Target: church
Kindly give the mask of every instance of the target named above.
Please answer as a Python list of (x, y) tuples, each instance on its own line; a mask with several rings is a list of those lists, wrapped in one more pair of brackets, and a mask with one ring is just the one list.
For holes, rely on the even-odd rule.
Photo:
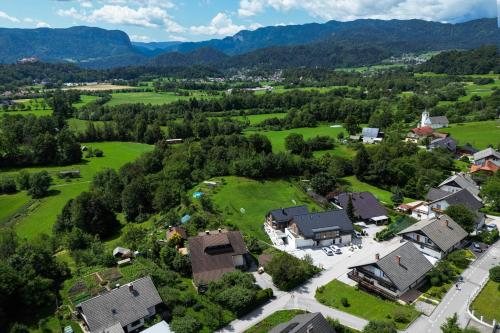
[(442, 116), (430, 117), (428, 111), (423, 111), (421, 121), (419, 127), (431, 127), (432, 129), (436, 129), (446, 127), (448, 127), (449, 123), (449, 122), (446, 116)]

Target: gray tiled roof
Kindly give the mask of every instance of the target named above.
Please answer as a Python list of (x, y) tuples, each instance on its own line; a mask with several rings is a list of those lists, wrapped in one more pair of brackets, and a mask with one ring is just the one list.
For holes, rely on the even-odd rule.
[(364, 220), (369, 219), (375, 217), (387, 215), (387, 210), (379, 202), (372, 193), (368, 192), (359, 192), (355, 193), (340, 193), (337, 199), (339, 203), (342, 208), (347, 209), (349, 197), (351, 194), (353, 206), (357, 215)]
[[(77, 307), (84, 316), (89, 328), (90, 332), (101, 332), (110, 327), (118, 323), (123, 327), (149, 315), (147, 309), (162, 303), (160, 296), (152, 281), (151, 277), (147, 276), (139, 279), (103, 294), (90, 299), (81, 303)], [(130, 290), (129, 285), (132, 285), (133, 290)]]
[(311, 313), (301, 314), (296, 316), (288, 322), (280, 324), (275, 327), (268, 332), (270, 333), (307, 333), (312, 325), (312, 332), (325, 333), (335, 333), (335, 331), (329, 324), (320, 312), (315, 313)]
[(439, 138), (431, 141), (430, 145), (428, 145), (432, 148), (441, 148), (446, 149), (452, 152), (456, 152), (457, 142), (453, 138), (449, 137), (445, 137), (443, 138)]
[(296, 216), (293, 219), (302, 234), (307, 238), (312, 238), (315, 232), (318, 232), (327, 229), (336, 230), (340, 230), (341, 233), (352, 233), (354, 230), (353, 225), (345, 210), (328, 211)]
[[(446, 215), (441, 215), (440, 217), (420, 221), (405, 229), (400, 232), (400, 235), (416, 231), (420, 231), (423, 233), (437, 245), (442, 251), (446, 252), (467, 237), (467, 232), (451, 218)], [(446, 223), (448, 220), (448, 226)]]
[(498, 152), (494, 149), (490, 147), (490, 148), (485, 149), (478, 152), (473, 155), (474, 160), (479, 160), (492, 156), (498, 159), (500, 159), (500, 153)]
[(449, 123), (449, 121), (447, 117), (445, 116), (437, 116), (433, 117), (429, 117), (430, 120), (432, 124), (439, 124), (448, 125)]
[(445, 185), (448, 184), (455, 182), (460, 188), (469, 190), (471, 193), (477, 196), (479, 193), (479, 189), (475, 181), (467, 175), (463, 173), (458, 173), (458, 174), (451, 176), (441, 183), (438, 187), (440, 187), (440, 188)]
[(276, 209), (269, 212), (268, 215), (271, 214), (275, 221), (280, 222), (287, 222), (291, 220), (294, 216), (307, 214), (308, 212), (307, 206), (303, 205), (301, 206), (296, 206), (284, 208)]
[[(370, 265), (376, 265), (393, 283), (399, 291), (405, 291), (408, 287), (427, 274), (433, 267), (433, 266), (425, 256), (410, 242), (406, 242), (379, 259), (374, 261), (350, 267), (348, 268), (353, 268)], [(398, 262), (398, 255), (400, 258), (400, 265)]]
[(445, 197), (449, 195), (451, 193), (437, 188), (430, 188), (428, 192), (425, 197), (426, 200), (429, 201), (434, 201)]
[(362, 136), (365, 138), (377, 138), (379, 134), (379, 128), (363, 128), (362, 131)]
[(463, 189), (453, 193), (449, 193), (445, 196), (441, 198), (436, 199), (431, 202), (431, 204), (436, 203), (443, 200), (447, 202), (450, 205), (462, 205), (473, 211), (476, 211), (483, 207), (483, 205), (472, 193), (465, 189)]

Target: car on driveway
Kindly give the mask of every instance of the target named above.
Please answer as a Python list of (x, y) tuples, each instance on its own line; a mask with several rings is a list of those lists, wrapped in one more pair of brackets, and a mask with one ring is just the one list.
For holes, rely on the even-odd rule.
[(475, 242), (474, 242), (472, 246), (473, 246), (474, 251), (478, 252), (482, 252), (483, 250), (480, 244)]
[(360, 239), (361, 237), (362, 239), (362, 234), (360, 232), (356, 231), (354, 231), (354, 235), (355, 237)]
[(330, 249), (334, 252), (332, 253), (338, 254), (342, 254), (342, 252), (340, 248), (338, 246), (334, 245), (330, 245)]
[(497, 229), (497, 226), (494, 224), (490, 224), (486, 226), (486, 230), (489, 232), (491, 232)]
[(334, 253), (331, 249), (327, 247), (323, 247), (322, 249), (325, 254), (329, 256), (333, 256), (334, 254)]

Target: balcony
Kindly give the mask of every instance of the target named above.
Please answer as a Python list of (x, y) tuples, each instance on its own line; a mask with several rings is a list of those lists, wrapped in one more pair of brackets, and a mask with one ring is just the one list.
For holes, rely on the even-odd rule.
[[(359, 274), (357, 271), (353, 270), (347, 274), (349, 278), (357, 282), (360, 288), (375, 292), (385, 298), (392, 300), (396, 300), (399, 298), (398, 297), (390, 293), (386, 290), (375, 285), (373, 280), (371, 280)], [(376, 283), (379, 283), (378, 279)]]

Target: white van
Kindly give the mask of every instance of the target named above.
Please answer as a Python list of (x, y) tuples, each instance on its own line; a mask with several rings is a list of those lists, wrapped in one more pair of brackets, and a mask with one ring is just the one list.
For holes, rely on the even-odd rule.
[(338, 246), (334, 245), (330, 245), (330, 249), (334, 252), (332, 253), (338, 254), (342, 254), (342, 252), (340, 248)]

